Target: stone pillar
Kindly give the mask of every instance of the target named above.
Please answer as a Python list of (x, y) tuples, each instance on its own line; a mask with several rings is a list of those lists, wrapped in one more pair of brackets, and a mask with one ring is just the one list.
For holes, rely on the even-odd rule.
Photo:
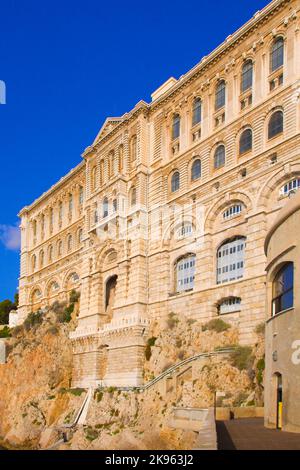
[(111, 322), (106, 328), (103, 333), (103, 340), (108, 344), (107, 367), (103, 382), (104, 386), (139, 386), (143, 384), (143, 369), (145, 356), (144, 353), (149, 321), (141, 317), (134, 316)]

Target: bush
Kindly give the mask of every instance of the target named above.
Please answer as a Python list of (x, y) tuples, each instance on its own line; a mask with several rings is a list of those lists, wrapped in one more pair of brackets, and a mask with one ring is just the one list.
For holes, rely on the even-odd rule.
[(261, 385), (263, 381), (263, 373), (265, 369), (265, 360), (266, 359), (262, 358), (260, 359), (259, 359), (256, 365), (257, 372), (256, 373), (256, 379), (258, 384)]
[(98, 404), (102, 399), (103, 397), (103, 391), (96, 390), (94, 396), (94, 400), (95, 398)]
[(259, 335), (264, 335), (265, 333), (265, 324), (266, 323), (262, 322), (258, 324), (255, 329), (255, 333)]
[(51, 310), (55, 313), (57, 314), (61, 314), (66, 306), (66, 302), (62, 302), (56, 301), (51, 305)]
[(70, 305), (66, 307), (61, 311), (57, 313), (57, 318), (60, 324), (61, 323), (68, 323), (70, 322), (72, 318), (72, 314), (74, 310), (74, 303), (71, 303)]
[(32, 328), (39, 325), (43, 322), (43, 314), (41, 310), (36, 311), (38, 312), (33, 312), (29, 314), (24, 322), (24, 327), (26, 331), (28, 331)]
[(248, 396), (248, 394), (244, 392), (240, 392), (234, 400), (233, 405), (235, 407), (240, 407), (246, 400)]
[(11, 331), (9, 327), (7, 326), (4, 327), (4, 328), (0, 330), (0, 338), (7, 338), (11, 337)]
[(85, 389), (83, 388), (76, 387), (78, 388), (73, 388), (69, 389), (69, 392), (75, 396), (81, 396), (82, 393), (85, 392)]
[(56, 326), (52, 326), (47, 330), (47, 334), (48, 333), (52, 335), (54, 335), (58, 334), (59, 331), (57, 327)]
[(8, 299), (6, 299), (0, 302), (0, 324), (3, 325), (7, 325), (9, 322), (9, 315), (10, 311), (17, 308), (17, 305), (10, 300)]
[(178, 318), (177, 318), (175, 313), (171, 312), (172, 313), (169, 313), (168, 317), (167, 324), (170, 329), (172, 329), (177, 325), (179, 321)]
[(252, 355), (252, 348), (249, 346), (237, 346), (237, 347), (234, 352), (231, 353), (231, 365), (232, 365), (237, 368), (241, 371), (244, 370), (248, 370), (252, 367), (254, 359)]
[(24, 333), (24, 326), (22, 325), (19, 325), (15, 326), (12, 330), (12, 335), (13, 337), (17, 337), (19, 335)]
[(89, 426), (89, 427), (85, 429), (85, 436), (87, 440), (92, 441), (98, 438), (99, 434), (99, 432), (95, 429)]
[(157, 338), (156, 337), (152, 337), (148, 339), (145, 350), (145, 357), (147, 361), (149, 361), (151, 357), (151, 347), (154, 346), (155, 342)]
[(230, 328), (231, 328), (231, 325), (223, 321), (222, 319), (218, 318), (217, 319), (213, 319), (211, 320), (207, 323), (203, 325), (202, 326), (202, 331), (215, 331), (218, 333), (226, 331)]
[(78, 302), (78, 301), (80, 297), (80, 292), (79, 292), (74, 289), (70, 292), (69, 299), (70, 303), (74, 303)]

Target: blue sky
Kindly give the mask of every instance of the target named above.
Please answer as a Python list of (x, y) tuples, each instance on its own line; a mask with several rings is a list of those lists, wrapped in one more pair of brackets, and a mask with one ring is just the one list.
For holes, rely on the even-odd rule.
[(8, 297), (12, 298), (17, 286), (19, 271), (19, 257), (17, 235), (15, 226), (18, 222), (17, 214), (22, 207), (31, 202), (68, 171), (80, 162), (82, 152), (92, 141), (107, 116), (118, 116), (129, 110), (141, 99), (150, 101), (150, 94), (170, 76), (178, 77), (186, 72), (266, 4), (266, 0), (188, 1), (168, 0), (103, 2), (92, 0), (51, 0), (36, 1), (2, 0), (0, 7), (1, 28), (0, 33), (0, 79), (6, 83), (7, 93), (7, 104), (0, 106), (0, 146), (1, 168), (0, 201), (0, 300)]

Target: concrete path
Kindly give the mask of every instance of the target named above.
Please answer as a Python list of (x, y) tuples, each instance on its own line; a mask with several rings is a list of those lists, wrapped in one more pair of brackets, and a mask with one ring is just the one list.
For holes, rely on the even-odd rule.
[(246, 418), (242, 419), (239, 419), (227, 421), (217, 421), (218, 450), (300, 450), (300, 434), (294, 433), (289, 433), (274, 429), (268, 429), (264, 427), (262, 418)]

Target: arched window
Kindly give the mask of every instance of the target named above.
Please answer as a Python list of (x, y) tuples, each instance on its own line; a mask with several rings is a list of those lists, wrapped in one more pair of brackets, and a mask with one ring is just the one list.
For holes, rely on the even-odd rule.
[(50, 245), (48, 251), (48, 261), (51, 262), (53, 261), (53, 247), (54, 246)]
[(108, 200), (106, 196), (103, 201), (103, 218), (107, 217), (108, 215)]
[(42, 249), (39, 254), (39, 267), (42, 268), (44, 264), (44, 252)]
[(81, 243), (83, 239), (83, 229), (81, 229), (83, 228), (79, 229), (78, 234), (78, 242)]
[(104, 183), (104, 162), (103, 158), (100, 162), (100, 184), (103, 185)]
[(180, 186), (180, 175), (178, 171), (175, 171), (172, 176), (171, 181), (171, 192), (175, 192), (179, 190)]
[(118, 171), (121, 173), (123, 169), (123, 161), (124, 149), (123, 145), (120, 145), (118, 151)]
[(219, 81), (216, 87), (215, 98), (215, 109), (216, 111), (220, 109), (225, 106), (226, 92), (226, 85), (224, 80), (220, 80), (222, 81)]
[(242, 69), (241, 80), (241, 92), (243, 93), (248, 90), (252, 88), (253, 82), (253, 64), (251, 60), (247, 60), (243, 65)]
[(192, 181), (196, 180), (201, 177), (201, 160), (199, 159), (195, 159), (193, 162), (191, 172), (191, 179)]
[(282, 37), (278, 37), (273, 43), (271, 49), (271, 59), (270, 64), (271, 72), (273, 72), (283, 66), (284, 60), (284, 41)]
[(193, 227), (191, 223), (189, 222), (183, 222), (179, 228), (177, 228), (176, 233), (176, 238), (179, 239), (185, 238), (191, 236), (193, 232)]
[(67, 249), (69, 253), (72, 249), (72, 235), (69, 235), (67, 239)]
[(294, 293), (293, 295), (294, 285), (294, 267), (292, 261), (284, 265), (277, 274), (273, 282), (272, 310), (272, 315), (275, 315), (285, 310), (293, 307), (293, 301)]
[(83, 200), (84, 196), (83, 192), (83, 188), (81, 185), (79, 188), (79, 206), (82, 206), (83, 204)]
[(137, 158), (137, 137), (135, 134), (131, 139), (131, 162), (135, 162)]
[(62, 242), (60, 239), (58, 242), (57, 249), (57, 253), (59, 257), (62, 256)]
[(251, 129), (247, 129), (243, 131), (240, 137), (239, 146), (239, 153), (242, 154), (252, 150), (252, 131)]
[(293, 192), (297, 191), (300, 187), (300, 178), (295, 178), (291, 180), (282, 187), (280, 191), (281, 194), (286, 196)]
[(50, 208), (49, 219), (50, 225), (49, 223), (50, 227), (50, 231), (52, 232), (54, 223), (54, 213), (53, 208)]
[(243, 208), (243, 205), (241, 204), (235, 204), (231, 206), (223, 212), (223, 219), (226, 220), (238, 215), (242, 212)]
[(41, 228), (42, 234), (44, 233), (45, 225), (45, 216), (43, 213), (41, 216)]
[(108, 157), (108, 166), (109, 172), (108, 170), (109, 177), (112, 177), (114, 174), (114, 151), (110, 151)]
[(268, 128), (268, 138), (270, 139), (278, 135), (283, 132), (283, 113), (281, 110), (277, 110), (279, 111), (274, 112), (271, 117), (269, 121)]
[(131, 190), (130, 204), (131, 206), (135, 206), (136, 204), (136, 189), (134, 186)]
[(221, 245), (217, 252), (217, 282), (218, 284), (227, 282), (242, 278), (244, 274), (244, 258), (246, 238), (244, 237), (237, 237), (229, 241), (227, 241)]
[(176, 291), (181, 292), (187, 290), (193, 289), (194, 285), (195, 273), (195, 268), (196, 254), (189, 254), (184, 257), (179, 259), (175, 264), (176, 278)]
[(33, 255), (31, 261), (32, 272), (35, 271), (36, 267), (36, 255)]
[(179, 138), (180, 134), (180, 115), (178, 114), (174, 114), (173, 118), (172, 127), (172, 138), (173, 140)]
[(37, 233), (37, 222), (38, 221), (34, 220), (32, 222), (33, 236), (35, 237)]
[(225, 147), (224, 145), (220, 145), (216, 148), (214, 156), (214, 168), (217, 169), (225, 165)]
[(201, 122), (202, 114), (202, 103), (200, 98), (198, 97), (194, 99), (193, 104), (192, 124), (193, 126)]
[(218, 308), (218, 314), (221, 315), (229, 313), (233, 313), (241, 310), (241, 298), (237, 297), (230, 297), (225, 299), (224, 299), (219, 303)]
[(92, 185), (92, 191), (95, 191), (97, 186), (97, 170), (95, 165), (92, 169), (91, 179)]
[(59, 203), (59, 222), (62, 223), (63, 213), (63, 205), (61, 201)]
[(73, 210), (73, 196), (70, 192), (68, 202), (69, 209), (69, 213), (71, 214)]

